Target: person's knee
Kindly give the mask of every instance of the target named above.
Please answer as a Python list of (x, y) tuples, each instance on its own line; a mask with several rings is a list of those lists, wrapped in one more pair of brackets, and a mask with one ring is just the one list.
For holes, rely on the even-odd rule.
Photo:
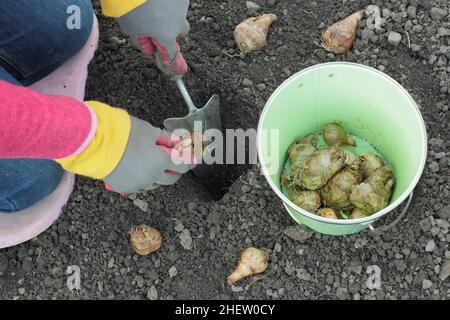
[(68, 31), (66, 32), (67, 36), (68, 54), (71, 56), (80, 51), (86, 43), (91, 33), (94, 19), (94, 11), (90, 0), (64, 0), (67, 6), (66, 13), (67, 14), (66, 27)]
[(23, 210), (29, 207), (43, 199), (53, 192), (59, 184), (62, 178), (64, 171), (60, 165), (53, 161), (47, 160), (21, 159), (15, 160), (4, 160), (0, 161), (0, 174), (4, 174), (4, 183), (0, 191), (0, 211), (11, 213)]

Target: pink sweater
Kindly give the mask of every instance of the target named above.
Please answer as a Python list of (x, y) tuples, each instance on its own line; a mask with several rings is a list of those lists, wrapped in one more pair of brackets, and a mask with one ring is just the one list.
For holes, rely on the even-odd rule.
[(26, 158), (57, 159), (75, 155), (82, 151), (91, 140), (95, 132), (97, 124), (97, 118), (89, 106), (73, 98), (61, 96), (45, 95), (27, 88), (16, 86), (4, 81), (0, 81), (0, 158)]

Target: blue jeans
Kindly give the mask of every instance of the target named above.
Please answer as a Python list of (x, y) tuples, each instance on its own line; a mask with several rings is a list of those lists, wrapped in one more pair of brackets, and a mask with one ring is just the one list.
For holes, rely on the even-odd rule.
[[(0, 13), (0, 79), (18, 85), (28, 86), (50, 74), (81, 49), (88, 39), (92, 28), (93, 18), (93, 8), (90, 0), (1, 0)], [(53, 161), (38, 159), (0, 159), (0, 211), (13, 212), (25, 209), (49, 195), (58, 185), (64, 172), (60, 165)], [(73, 15), (73, 11), (68, 10), (68, 6), (76, 5), (80, 10), (80, 28), (71, 29), (67, 28), (67, 21)]]

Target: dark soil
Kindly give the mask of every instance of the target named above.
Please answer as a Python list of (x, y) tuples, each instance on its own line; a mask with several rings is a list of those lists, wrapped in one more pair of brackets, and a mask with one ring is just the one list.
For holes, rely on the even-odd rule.
[[(388, 17), (383, 29), (373, 32), (367, 28), (365, 20), (360, 25), (357, 42), (351, 52), (341, 55), (329, 54), (316, 44), (324, 27), (371, 3), (367, 1), (329, 0), (304, 1), (296, 0), (253, 0), (261, 6), (260, 12), (274, 12), (280, 19), (271, 28), (267, 48), (241, 60), (233, 40), (234, 26), (249, 16), (245, 1), (192, 1), (189, 14), (191, 33), (182, 43), (191, 69), (185, 80), (197, 104), (202, 106), (213, 93), (221, 95), (222, 117), (225, 128), (255, 128), (262, 108), (272, 92), (289, 76), (306, 67), (328, 61), (352, 61), (380, 69), (401, 83), (413, 96), (420, 105), (427, 127), (430, 145), (428, 161), (409, 212), (408, 220), (381, 234), (366, 232), (354, 236), (334, 237), (302, 231), (308, 240), (295, 240), (282, 233), (287, 227), (295, 224), (259, 172), (258, 165), (232, 167), (229, 182), (235, 181), (221, 201), (213, 201), (210, 194), (188, 174), (175, 185), (137, 196), (149, 205), (145, 213), (136, 204), (135, 195), (125, 198), (104, 190), (100, 182), (79, 178), (73, 195), (60, 219), (48, 230), (30, 242), (0, 251), (0, 298), (119, 299), (145, 299), (156, 295), (158, 299), (443, 299), (450, 298), (450, 282), (439, 280), (440, 269), (450, 257), (449, 145), (450, 36), (438, 36), (440, 28), (450, 29), (448, 0), (373, 0)], [(133, 115), (160, 126), (165, 118), (184, 115), (184, 104), (174, 84), (158, 71), (153, 63), (131, 47), (114, 21), (100, 16), (101, 32), (100, 46), (90, 68), (87, 97), (125, 108)], [(264, 275), (244, 280), (233, 286), (226, 285), (226, 277), (234, 268), (241, 251), (249, 246), (267, 248), (271, 254), (269, 269)], [(155, 227), (162, 231), (164, 243), (160, 250), (147, 257), (136, 256), (128, 242), (128, 231), (132, 225), (144, 223)], [(81, 270), (81, 289), (72, 291), (66, 286), (68, 266), (77, 265)], [(381, 286), (375, 288), (368, 285), (373, 265), (381, 269)], [(387, 41), (390, 31), (400, 32), (402, 39), (396, 48)], [(190, 238), (183, 229), (188, 229), (193, 242), (192, 248), (181, 246), (180, 239)], [(447, 10), (447, 15), (437, 19), (435, 7)], [(391, 221), (396, 213), (392, 214), (377, 225)], [(244, 87), (244, 79), (252, 80), (253, 86)]]

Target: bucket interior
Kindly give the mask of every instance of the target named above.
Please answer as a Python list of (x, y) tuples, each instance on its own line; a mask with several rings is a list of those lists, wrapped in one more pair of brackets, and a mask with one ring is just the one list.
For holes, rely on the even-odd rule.
[[(348, 132), (367, 140), (377, 149), (389, 165), (393, 167), (397, 179), (391, 203), (411, 192), (422, 171), (426, 155), (426, 133), (421, 115), (412, 99), (400, 85), (382, 73), (371, 68), (355, 64), (345, 63), (330, 63), (311, 67), (293, 76), (280, 86), (267, 103), (260, 120), (258, 136), (259, 155), (263, 166), (271, 168), (266, 171), (271, 186), (280, 189), (280, 175), (286, 158), (289, 145), (297, 138), (310, 133), (320, 133), (324, 125), (331, 122), (337, 122), (344, 126)], [(273, 129), (279, 129), (279, 145), (270, 142), (270, 133), (262, 134)]]

